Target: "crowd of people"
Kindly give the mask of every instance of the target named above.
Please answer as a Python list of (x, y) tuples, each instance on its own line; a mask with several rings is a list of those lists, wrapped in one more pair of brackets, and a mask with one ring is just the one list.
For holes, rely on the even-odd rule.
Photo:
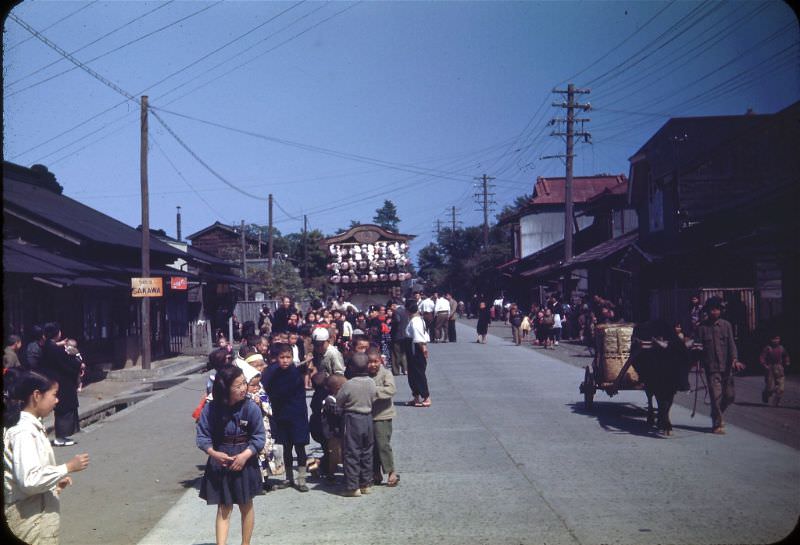
[[(310, 491), (306, 481), (312, 475), (333, 484), (342, 465), (341, 495), (355, 498), (371, 492), (374, 485), (398, 486), (400, 480), (391, 446), (392, 424), (395, 414), (396, 376), (407, 375), (413, 398), (406, 404), (415, 407), (431, 407), (426, 371), (430, 328), (438, 324), (421, 311), (421, 302), (432, 299), (435, 317), (438, 294), (433, 299), (420, 295), (404, 301), (393, 299), (362, 312), (341, 297), (327, 305), (317, 302), (303, 314), (287, 296), (273, 313), (263, 307), (259, 320), (243, 338), (237, 351), (222, 332), (218, 332), (218, 347), (209, 356), (209, 378), (206, 391), (194, 413), (197, 423), (197, 446), (208, 455), (199, 495), (210, 505), (217, 505), (216, 526), (218, 544), (226, 541), (233, 505), (239, 506), (245, 544), (254, 528), (253, 498), (261, 493), (292, 487), (301, 492)], [(313, 459), (306, 450), (312, 438), (320, 445), (321, 456)], [(441, 335), (455, 342), (445, 323), (441, 327)], [(312, 391), (310, 402), (306, 402), (307, 391)]]

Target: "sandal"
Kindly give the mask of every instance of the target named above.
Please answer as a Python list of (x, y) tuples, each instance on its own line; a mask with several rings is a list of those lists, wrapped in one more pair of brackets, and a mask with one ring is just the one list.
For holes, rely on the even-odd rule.
[(429, 399), (427, 399), (423, 401), (417, 406), (424, 407), (430, 407), (431, 405), (431, 400)]
[(400, 476), (401, 475), (395, 474), (393, 479), (390, 478), (387, 482), (386, 486), (389, 487), (395, 487), (399, 484), (400, 480)]
[(413, 399), (407, 402), (406, 403), (407, 406), (419, 406), (418, 404), (422, 403), (420, 401), (416, 399)]

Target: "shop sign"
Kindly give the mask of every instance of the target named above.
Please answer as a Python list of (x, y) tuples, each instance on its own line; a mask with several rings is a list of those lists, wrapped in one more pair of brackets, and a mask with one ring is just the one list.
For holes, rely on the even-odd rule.
[(170, 277), (170, 288), (173, 290), (188, 290), (188, 282), (187, 277)]
[(159, 297), (163, 296), (163, 285), (162, 278), (131, 278), (131, 293), (132, 297)]

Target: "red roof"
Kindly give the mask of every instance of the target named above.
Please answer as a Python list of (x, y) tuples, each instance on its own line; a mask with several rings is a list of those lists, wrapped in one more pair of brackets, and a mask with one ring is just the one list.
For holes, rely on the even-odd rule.
[[(627, 177), (623, 174), (617, 175), (579, 176), (573, 177), (572, 197), (574, 203), (583, 203), (595, 196), (605, 192), (613, 194), (623, 193), (627, 191)], [(531, 200), (530, 204), (563, 204), (565, 200), (564, 192), (565, 182), (565, 177), (553, 178), (538, 177), (534, 190), (534, 196)]]

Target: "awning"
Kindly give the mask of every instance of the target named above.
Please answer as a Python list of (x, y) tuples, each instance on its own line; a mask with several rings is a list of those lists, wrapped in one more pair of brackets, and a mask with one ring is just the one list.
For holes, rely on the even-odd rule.
[(564, 269), (568, 269), (577, 268), (602, 261), (623, 250), (625, 250), (638, 241), (638, 231), (634, 231), (604, 242), (572, 258), (568, 263), (564, 264)]
[(520, 274), (521, 277), (528, 278), (543, 276), (545, 276), (550, 273), (555, 272), (561, 267), (562, 263), (558, 262), (559, 263), (553, 263), (541, 266), (531, 270), (525, 271)]

